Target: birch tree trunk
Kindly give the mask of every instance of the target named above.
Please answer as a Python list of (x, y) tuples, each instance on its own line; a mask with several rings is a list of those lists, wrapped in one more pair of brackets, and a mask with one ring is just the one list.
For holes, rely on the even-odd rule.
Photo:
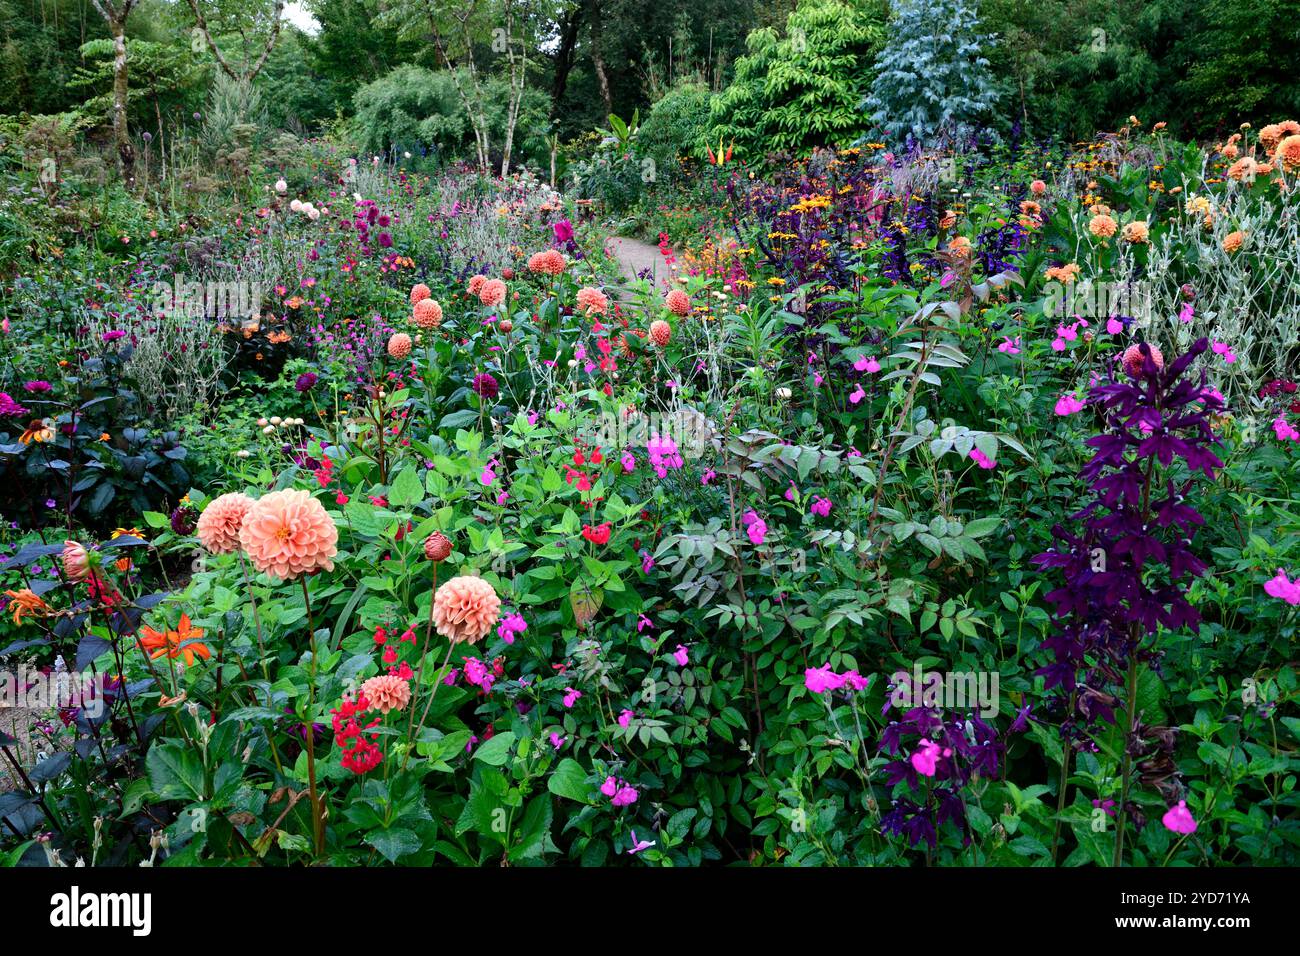
[(114, 50), (112, 126), (119, 173), (128, 189), (134, 186), (135, 153), (129, 137), (127, 110), (129, 98), (128, 68), (124, 26), (137, 0), (121, 0), (120, 9), (110, 0), (92, 0), (93, 5), (109, 25)]

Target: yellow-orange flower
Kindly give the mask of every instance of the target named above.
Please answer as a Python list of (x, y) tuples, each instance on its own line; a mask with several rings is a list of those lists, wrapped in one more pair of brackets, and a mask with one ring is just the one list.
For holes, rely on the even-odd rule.
[(1222, 247), (1224, 251), (1230, 254), (1236, 252), (1243, 246), (1246, 235), (1243, 231), (1238, 230), (1232, 232), (1225, 236), (1222, 242)]
[(146, 626), (140, 629), (142, 636), (139, 643), (152, 659), (164, 657), (171, 659), (183, 658), (185, 666), (193, 666), (196, 657), (206, 660), (211, 658), (211, 652), (207, 645), (197, 640), (204, 636), (204, 630), (192, 627), (187, 614), (182, 613), (178, 626), (175, 630), (167, 630), (159, 631)]
[(1274, 160), (1279, 163), (1288, 173), (1300, 168), (1300, 134), (1294, 134), (1285, 137), (1278, 144), (1273, 156)]
[(1137, 244), (1149, 242), (1149, 229), (1148, 225), (1145, 221), (1137, 220), (1125, 224), (1122, 229), (1121, 234), (1122, 239), (1128, 242)]
[(338, 531), (322, 504), (306, 491), (299, 489), (286, 489), (265, 495), (255, 503), (246, 516), (240, 530), (240, 543), (258, 570), (283, 580), (292, 579), (321, 570), (333, 570), (333, 559), (337, 552)]

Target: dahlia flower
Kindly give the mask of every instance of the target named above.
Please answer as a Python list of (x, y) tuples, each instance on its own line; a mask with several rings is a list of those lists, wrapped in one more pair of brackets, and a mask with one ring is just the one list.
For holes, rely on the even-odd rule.
[(410, 304), (414, 307), (420, 302), (429, 298), (432, 292), (427, 285), (423, 283), (418, 283), (412, 287), (410, 294)]
[(255, 503), (253, 499), (243, 493), (230, 493), (219, 496), (210, 502), (197, 520), (196, 533), (202, 545), (209, 553), (218, 554), (231, 552), (240, 548), (240, 532), (247, 515)]
[(392, 674), (385, 674), (370, 678), (363, 683), (361, 690), (370, 705), (370, 709), (386, 714), (393, 710), (402, 711), (410, 701), (411, 694), (408, 681)]
[(480, 577), (464, 575), (450, 579), (440, 586), (434, 596), (432, 612), (437, 632), (454, 643), (467, 642), (472, 644), (483, 638), (497, 622), (500, 611), (501, 601), (492, 586)]
[(338, 536), (337, 528), (321, 503), (304, 490), (287, 489), (266, 494), (253, 504), (246, 515), (240, 531), (240, 543), (257, 570), (287, 581), (322, 569), (332, 570)]
[(436, 328), (440, 325), (443, 318), (443, 311), (439, 303), (435, 300), (426, 296), (415, 303), (412, 320), (414, 324), (423, 329), (429, 329)]
[(528, 267), (531, 272), (553, 276), (557, 276), (564, 272), (567, 265), (564, 255), (556, 249), (551, 249), (532, 255), (528, 261)]
[(392, 335), (389, 339), (387, 345), (387, 351), (390, 357), (399, 360), (406, 358), (410, 353), (412, 346), (412, 341), (409, 335), (400, 332)]
[(577, 292), (577, 302), (578, 310), (584, 315), (605, 315), (608, 307), (608, 299), (600, 290), (590, 287), (584, 287)]
[(671, 312), (679, 316), (684, 316), (688, 315), (691, 309), (690, 299), (685, 292), (679, 289), (672, 289), (667, 294), (665, 298), (665, 305)]
[(478, 293), (480, 300), (485, 306), (492, 307), (499, 305), (505, 300), (507, 291), (504, 281), (495, 278), (487, 280), (483, 283)]
[(657, 346), (661, 348), (668, 346), (671, 337), (671, 327), (668, 322), (661, 320), (657, 320), (651, 323), (649, 330), (649, 336), (652, 342)]

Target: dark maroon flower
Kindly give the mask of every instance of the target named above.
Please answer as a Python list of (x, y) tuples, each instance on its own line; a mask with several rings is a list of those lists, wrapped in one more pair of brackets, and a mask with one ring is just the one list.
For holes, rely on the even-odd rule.
[(486, 401), (495, 401), (499, 394), (498, 384), (495, 378), (487, 373), (482, 373), (474, 377), (471, 386), (474, 392)]

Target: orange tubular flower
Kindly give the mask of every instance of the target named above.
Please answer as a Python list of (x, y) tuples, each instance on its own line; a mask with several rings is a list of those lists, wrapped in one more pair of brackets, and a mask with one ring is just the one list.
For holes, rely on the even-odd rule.
[(25, 588), (17, 591), (7, 590), (3, 593), (11, 599), (8, 607), (12, 612), (13, 620), (16, 625), (20, 625), (24, 616), (44, 617), (53, 613), (53, 609), (30, 589)]
[(182, 657), (186, 666), (193, 666), (196, 656), (206, 660), (210, 659), (211, 652), (207, 645), (196, 640), (204, 635), (203, 630), (193, 627), (187, 615), (182, 613), (177, 629), (160, 631), (146, 626), (141, 628), (142, 637), (139, 643), (142, 649), (149, 652), (151, 659), (157, 659), (165, 656), (171, 659)]

